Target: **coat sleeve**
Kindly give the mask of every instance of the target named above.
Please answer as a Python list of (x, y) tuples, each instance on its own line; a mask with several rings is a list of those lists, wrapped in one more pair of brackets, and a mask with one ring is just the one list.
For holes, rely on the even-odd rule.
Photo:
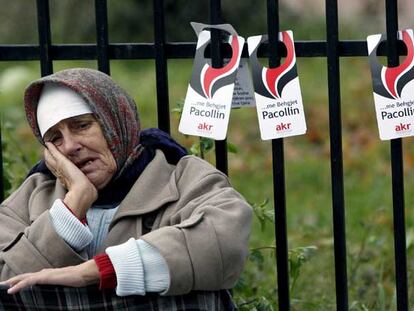
[(231, 187), (226, 176), (215, 169), (208, 168), (209, 173), (200, 175), (200, 171), (203, 172), (203, 165), (194, 167), (190, 166), (181, 175), (177, 183), (180, 194), (179, 203), (182, 207), (170, 219), (172, 223), (140, 237), (157, 248), (165, 259), (169, 268), (171, 282), (169, 288), (165, 294), (170, 295), (184, 294), (192, 290), (215, 290), (233, 287), (242, 270), (248, 251), (248, 239), (250, 231), (252, 210), (240, 194)]
[(51, 222), (48, 208), (44, 208), (44, 211), (40, 215), (36, 215), (35, 220), (30, 220), (29, 203), (36, 192), (36, 185), (31, 184), (32, 181), (27, 181), (14, 193), (0, 205), (0, 280), (5, 280), (18, 274), (38, 271), (44, 268), (60, 267), (78, 264), (85, 260), (82, 256), (74, 251), (56, 232)]

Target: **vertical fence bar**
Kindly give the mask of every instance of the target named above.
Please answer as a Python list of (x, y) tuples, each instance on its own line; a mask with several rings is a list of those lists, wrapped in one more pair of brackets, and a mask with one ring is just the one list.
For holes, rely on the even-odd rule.
[[(395, 265), (397, 305), (397, 311), (408, 311), (408, 297), (407, 274), (406, 243), (405, 218), (404, 187), (403, 160), (403, 150), (402, 139), (392, 139), (390, 143), (391, 159), (392, 185), (393, 207), (394, 239)], [(389, 67), (394, 67), (399, 65), (399, 57), (397, 49), (398, 13), (397, 0), (386, 0), (386, 17), (387, 39), (387, 59)]]
[(284, 148), (283, 139), (272, 140), (272, 157), (273, 179), (274, 204), (275, 218), (276, 255), (278, 294), (279, 310), (290, 310), (289, 279), (288, 250), (288, 243), (286, 217), (286, 202), (285, 181), (284, 158)]
[(107, 0), (95, 0), (95, 10), (96, 28), (97, 48), (97, 52), (98, 70), (105, 73), (109, 75), (110, 73), (110, 65), (108, 49), (109, 42), (108, 37), (108, 30), (107, 7)]
[(170, 121), (169, 106), (168, 83), (168, 74), (167, 59), (165, 49), (165, 25), (164, 4), (163, 0), (153, 0), (154, 8), (154, 31), (155, 55), (156, 77), (157, 100), (158, 120), (158, 125), (161, 130), (170, 133)]
[[(284, 143), (283, 139), (274, 139), (272, 142), (272, 158), (273, 180), (274, 203), (275, 219), (276, 254), (278, 296), (279, 310), (290, 310), (289, 279), (288, 250), (288, 243), (286, 217), (286, 201), (285, 180), (284, 157)], [(277, 0), (267, 0), (267, 19), (269, 55), (269, 67), (274, 68), (280, 66), (279, 48), (278, 50), (279, 38), (279, 12)]]
[(338, 45), (338, 9), (337, 0), (326, 0), (326, 18), (327, 40), (327, 55), (328, 77), (329, 113), (331, 159), (332, 206), (333, 210), (334, 249), (335, 259), (335, 273), (337, 310), (340, 311), (348, 310), (347, 261), (344, 198), (343, 162), (342, 153), (341, 112), (340, 87), (340, 81)]
[[(228, 175), (228, 163), (227, 144), (227, 140), (222, 140), (220, 141), (215, 141), (215, 146), (216, 166), (219, 170)], [(219, 31), (215, 31), (214, 28), (211, 32), (211, 47), (212, 67), (219, 68), (223, 66), (223, 60), (221, 56), (220, 49), (220, 35)], [(210, 0), (210, 24), (221, 24), (221, 0)]]
[(51, 43), (50, 20), (49, 8), (49, 4), (48, 0), (37, 0), (38, 29), (39, 39), (40, 56), (41, 72), (41, 76), (45, 76), (53, 73), (53, 65), (50, 51)]

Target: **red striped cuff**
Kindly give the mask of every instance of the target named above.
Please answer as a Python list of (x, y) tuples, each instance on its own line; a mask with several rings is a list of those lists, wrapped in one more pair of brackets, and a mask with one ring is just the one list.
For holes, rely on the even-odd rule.
[(102, 253), (93, 257), (94, 260), (97, 265), (99, 271), (100, 281), (100, 289), (113, 288), (117, 287), (117, 283), (116, 274), (113, 265), (108, 255), (104, 253)]

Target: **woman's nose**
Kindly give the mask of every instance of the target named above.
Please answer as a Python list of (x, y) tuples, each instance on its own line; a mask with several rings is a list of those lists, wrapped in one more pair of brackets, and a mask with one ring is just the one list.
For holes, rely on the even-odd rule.
[(63, 139), (60, 150), (65, 156), (69, 157), (69, 158), (77, 155), (82, 146), (81, 145), (79, 139), (77, 139), (76, 135), (74, 135), (70, 133), (67, 133), (63, 135)]

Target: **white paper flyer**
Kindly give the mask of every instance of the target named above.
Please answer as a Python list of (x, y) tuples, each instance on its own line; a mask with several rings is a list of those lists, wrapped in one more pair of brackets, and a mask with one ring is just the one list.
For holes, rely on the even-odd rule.
[(398, 31), (398, 39), (404, 42), (407, 48), (407, 55), (404, 61), (398, 67), (385, 67), (377, 60), (377, 49), (380, 43), (386, 40), (386, 36), (381, 34), (372, 35), (367, 37), (368, 50), (373, 86), (373, 92), (379, 135), (381, 140), (387, 140), (410, 136), (414, 135), (413, 125), (414, 121), (414, 47), (413, 32), (410, 28), (406, 30)]
[(306, 133), (306, 124), (299, 80), (296, 67), (296, 58), (294, 46), (293, 35), (291, 31), (279, 32), (279, 40), (285, 44), (287, 51), (287, 55), (283, 63), (278, 68), (267, 68), (262, 66), (257, 59), (257, 52), (260, 45), (268, 40), (267, 34), (247, 38), (252, 77), (255, 93), (256, 105), (260, 131), (262, 140), (266, 140), (292, 136), (299, 135)]
[[(236, 76), (245, 39), (239, 36), (230, 24), (217, 25), (207, 25), (196, 23), (191, 23), (198, 36), (198, 39), (194, 64), (191, 80), (188, 87), (181, 118), (179, 126), (179, 131), (184, 134), (211, 138), (217, 140), (222, 140), (226, 138), (235, 81)], [(227, 39), (227, 43), (231, 45), (232, 51), (232, 56), (228, 63), (221, 68), (212, 68), (210, 60), (205, 57), (204, 53), (211, 40), (210, 29), (218, 29), (223, 30), (228, 33)]]

